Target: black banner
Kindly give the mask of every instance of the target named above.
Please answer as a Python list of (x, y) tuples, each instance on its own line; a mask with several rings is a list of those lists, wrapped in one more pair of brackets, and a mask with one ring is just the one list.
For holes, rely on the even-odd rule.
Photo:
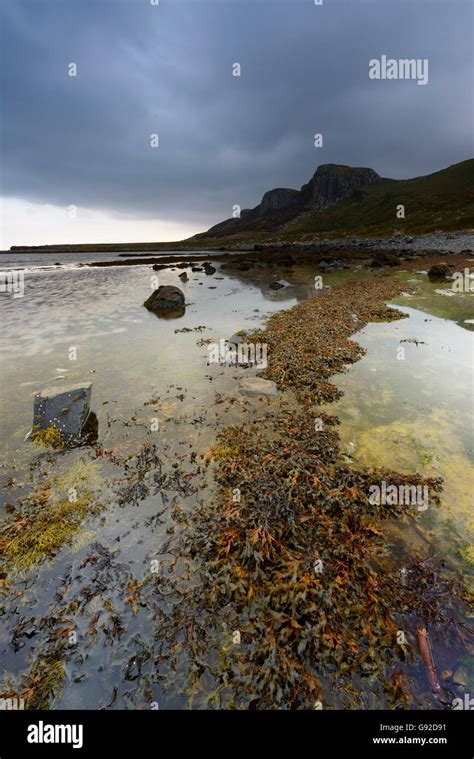
[(473, 723), (470, 711), (464, 710), (446, 712), (430, 711), (405, 712), (309, 711), (304, 712), (170, 711), (87, 711), (37, 712), (18, 711), (0, 712), (0, 759), (17, 759), (27, 756), (95, 756), (104, 751), (112, 752), (117, 756), (140, 756), (152, 750), (154, 755), (169, 751), (204, 751), (221, 756), (230, 753), (263, 751), (288, 749), (298, 751), (304, 746), (316, 757), (323, 748), (341, 756), (344, 751), (351, 755), (390, 757), (451, 757), (471, 759), (473, 755), (472, 727)]

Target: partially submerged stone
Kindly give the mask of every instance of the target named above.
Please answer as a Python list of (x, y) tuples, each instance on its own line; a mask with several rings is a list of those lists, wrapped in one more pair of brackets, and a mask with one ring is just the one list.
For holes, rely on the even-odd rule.
[(370, 267), (375, 268), (379, 268), (383, 266), (391, 266), (389, 267), (399, 266), (401, 262), (399, 258), (395, 255), (388, 253), (384, 251), (380, 251), (376, 253), (373, 261), (370, 263)]
[(231, 344), (236, 346), (244, 341), (244, 335), (242, 334), (236, 333), (230, 337), (227, 342)]
[(466, 688), (469, 684), (469, 677), (467, 668), (461, 665), (454, 674), (453, 679), (453, 684), (461, 686)]
[(185, 306), (185, 297), (183, 292), (178, 287), (167, 285), (165, 286), (161, 286), (151, 294), (149, 298), (143, 304), (147, 309), (155, 312), (170, 309), (179, 309)]
[(428, 277), (431, 279), (443, 280), (446, 279), (450, 272), (449, 266), (443, 263), (439, 263), (441, 264), (436, 264), (432, 266), (428, 271)]
[(58, 430), (64, 443), (71, 443), (80, 441), (90, 414), (91, 393), (92, 383), (88, 382), (64, 386), (52, 386), (44, 389), (34, 398), (34, 414), (32, 434), (33, 439), (38, 432), (54, 427)]
[(263, 396), (276, 397), (278, 394), (278, 389), (275, 382), (257, 377), (249, 378), (242, 379), (239, 386), (239, 390), (241, 394), (251, 396)]

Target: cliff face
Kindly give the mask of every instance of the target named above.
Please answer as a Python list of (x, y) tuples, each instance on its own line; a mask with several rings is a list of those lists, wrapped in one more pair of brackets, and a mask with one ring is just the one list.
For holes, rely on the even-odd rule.
[(268, 229), (276, 224), (289, 221), (305, 209), (322, 210), (342, 199), (350, 196), (355, 190), (381, 180), (380, 176), (371, 168), (357, 168), (333, 164), (325, 164), (318, 167), (311, 180), (299, 190), (287, 188), (277, 188), (267, 191), (263, 196), (261, 201), (255, 208), (242, 210), (240, 219), (229, 219), (214, 226), (205, 233), (196, 236), (196, 238), (215, 237), (222, 235), (235, 235), (258, 227)]
[(301, 188), (302, 203), (304, 207), (323, 209), (342, 199), (350, 196), (355, 190), (376, 182), (381, 181), (381, 177), (371, 168), (356, 168), (347, 166), (331, 164), (326, 164), (318, 167), (310, 182)]
[(283, 210), (300, 203), (300, 192), (294, 189), (282, 188), (278, 188), (266, 192), (263, 196), (260, 206), (260, 212), (264, 214), (271, 212)]
[(381, 177), (372, 169), (332, 164), (325, 164), (318, 167), (311, 180), (302, 187), (300, 191), (286, 188), (279, 188), (271, 190), (265, 193), (260, 204), (257, 208), (261, 215), (273, 212), (286, 210), (292, 207), (323, 209), (342, 199), (350, 196), (355, 190), (376, 182), (381, 181)]

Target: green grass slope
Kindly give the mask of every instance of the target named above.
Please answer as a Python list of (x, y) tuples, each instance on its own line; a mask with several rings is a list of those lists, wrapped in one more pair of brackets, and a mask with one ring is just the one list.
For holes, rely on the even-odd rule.
[[(387, 179), (358, 191), (353, 196), (322, 211), (309, 211), (287, 225), (281, 236), (287, 239), (299, 239), (316, 234), (335, 237), (351, 234), (359, 236), (384, 236), (400, 230), (412, 234), (421, 234), (438, 230), (447, 231), (474, 229), (474, 159), (470, 159), (430, 175), (408, 180), (395, 180)], [(396, 214), (398, 205), (405, 205), (405, 219), (398, 219)]]

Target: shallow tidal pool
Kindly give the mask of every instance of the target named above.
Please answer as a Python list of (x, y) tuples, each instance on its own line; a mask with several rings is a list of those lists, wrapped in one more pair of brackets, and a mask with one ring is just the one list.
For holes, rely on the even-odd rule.
[[(33, 493), (53, 492), (52, 507), (63, 504), (72, 488), (96, 506), (78, 521), (74, 532), (54, 556), (14, 575), (2, 572), (0, 590), (14, 590), (14, 599), (4, 603), (0, 633), (0, 653), (7, 686), (14, 689), (26, 673), (50, 666), (53, 673), (47, 694), (57, 708), (148, 708), (151, 701), (164, 708), (185, 706), (183, 697), (165, 691), (151, 676), (154, 622), (161, 609), (142, 608), (139, 599), (153, 562), (167, 561), (167, 571), (180, 571), (173, 563), (173, 542), (181, 528), (183, 513), (196, 507), (202, 499), (215, 497), (215, 483), (202, 458), (213, 444), (220, 428), (266, 412), (271, 423), (272, 400), (243, 399), (238, 392), (239, 379), (255, 369), (208, 364), (208, 343), (261, 326), (266, 315), (314, 295), (314, 267), (232, 273), (218, 269), (214, 276), (189, 272), (189, 283), (180, 284), (180, 269), (159, 271), (159, 284), (178, 284), (185, 292), (187, 307), (181, 319), (159, 319), (141, 305), (156, 285), (151, 267), (69, 268), (27, 269), (24, 298), (2, 297), (1, 370), (1, 508), (6, 516)], [(332, 380), (345, 394), (326, 411), (339, 417), (345, 459), (355, 466), (383, 467), (444, 477), (441, 506), (428, 509), (420, 521), (421, 535), (404, 534), (404, 539), (440, 545), (445, 555), (462, 566), (472, 561), (473, 518), (471, 514), (473, 473), (472, 408), (472, 295), (443, 296), (424, 274), (402, 274), (408, 286), (413, 279), (419, 288), (417, 295), (400, 297), (395, 304), (410, 317), (389, 323), (369, 324), (353, 337), (368, 350), (365, 357)], [(98, 419), (97, 445), (69, 451), (40, 449), (25, 439), (31, 426), (34, 395), (46, 386), (92, 381), (92, 408)], [(329, 287), (349, 277), (365, 277), (371, 274), (359, 268), (323, 276)], [(290, 285), (278, 291), (268, 288), (272, 279), (286, 280)], [(77, 638), (66, 639), (73, 629)]]

